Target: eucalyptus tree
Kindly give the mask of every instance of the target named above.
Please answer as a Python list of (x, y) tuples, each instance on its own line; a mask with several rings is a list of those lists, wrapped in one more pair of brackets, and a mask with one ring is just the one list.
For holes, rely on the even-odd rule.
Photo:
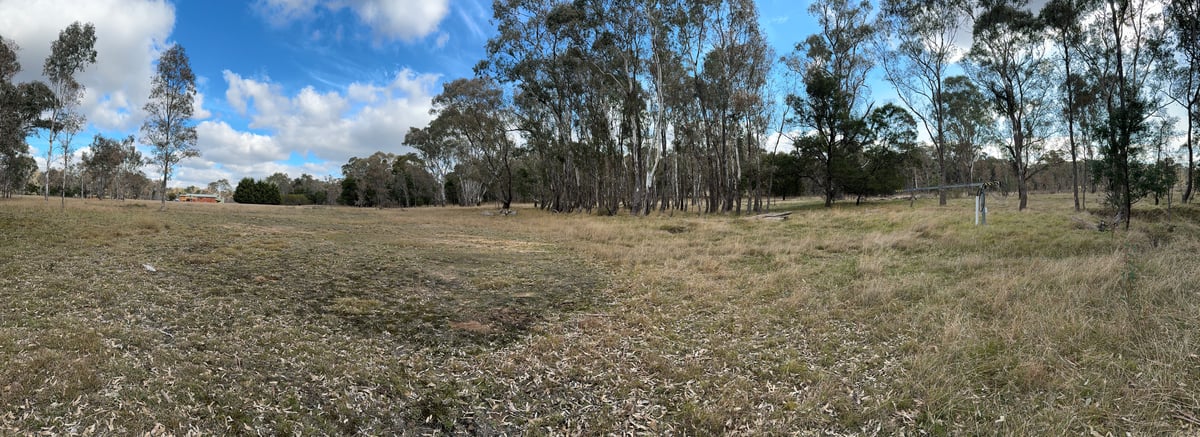
[[(657, 187), (660, 210), (673, 207), (682, 209), (686, 204), (682, 201), (685, 192), (681, 179), (681, 157), (672, 143), (677, 137), (677, 122), (687, 114), (682, 111), (682, 95), (686, 85), (681, 53), (677, 50), (680, 18), (686, 16), (682, 6), (682, 0), (660, 0), (651, 3), (647, 11), (650, 48), (646, 62), (648, 96), (647, 109), (649, 116), (646, 135), (650, 142), (647, 147), (644, 183), (647, 196), (643, 212), (649, 214), (652, 201), (648, 196)], [(658, 174), (661, 163), (663, 174)]]
[(585, 188), (589, 183), (587, 167), (591, 167), (583, 146), (582, 109), (590, 80), (583, 62), (584, 48), (578, 44), (583, 19), (582, 12), (572, 4), (548, 0), (500, 0), (493, 3), (494, 18), (497, 24), (497, 33), (487, 44), (488, 57), (476, 69), (478, 73), (484, 73), (513, 88), (513, 101), (517, 116), (515, 123), (538, 162), (537, 172), (543, 180), (543, 191), (538, 195), (544, 208), (559, 211), (570, 211), (592, 206)]
[(709, 212), (739, 212), (746, 170), (761, 167), (756, 163), (763, 158), (759, 150), (764, 140), (769, 110), (764, 97), (773, 55), (757, 25), (758, 12), (752, 1), (734, 0), (721, 2), (686, 2), (687, 11), (676, 35), (678, 47), (688, 86), (679, 90), (684, 94), (678, 112), (687, 115), (680, 121), (681, 141), (699, 145), (685, 150), (692, 152), (698, 170), (695, 177), (699, 178), (707, 194), (705, 210)]
[[(227, 194), (232, 190), (232, 186), (228, 179), (223, 178), (216, 181), (211, 182), (206, 186), (207, 190), (213, 194), (215, 194), (222, 198), (225, 198)], [(296, 180), (299, 181), (306, 176), (307, 180), (311, 181), (314, 179), (309, 175), (305, 174)], [(324, 197), (323, 189), (320, 194), (322, 200)]]
[[(92, 191), (102, 200), (109, 192), (110, 187), (118, 186), (122, 164), (127, 160), (126, 154), (129, 146), (132, 146), (134, 139), (130, 136), (122, 140), (109, 138), (97, 133), (89, 147), (90, 150), (83, 155), (82, 162), (85, 169), (97, 182), (97, 188)], [(118, 191), (119, 187), (112, 190)]]
[(285, 196), (291, 193), (292, 184), (291, 183), (292, 180), (289, 175), (283, 172), (276, 172), (262, 180), (278, 187), (280, 196)]
[(60, 154), (62, 159), (63, 171), (61, 172), (60, 187), (60, 201), (61, 208), (65, 208), (65, 198), (67, 195), (67, 189), (68, 179), (72, 174), (72, 164), (73, 152), (72, 145), (74, 138), (85, 128), (85, 119), (84, 115), (76, 110), (64, 112), (54, 123), (60, 128), (59, 138)]
[(817, 18), (819, 32), (808, 37), (803, 43), (797, 44), (795, 53), (786, 60), (790, 69), (801, 75), (805, 88), (803, 96), (789, 95), (789, 101), (795, 114), (793, 119), (800, 128), (811, 132), (795, 142), (799, 153), (814, 165), (810, 178), (822, 190), (826, 207), (830, 207), (841, 190), (838, 176), (861, 150), (865, 127), (866, 110), (862, 108), (868, 92), (867, 76), (874, 65), (870, 42), (876, 35), (877, 29), (871, 19), (871, 4), (866, 0), (855, 3), (850, 0), (827, 0), (812, 4), (808, 11)]
[(197, 132), (192, 120), (196, 92), (194, 75), (184, 48), (176, 43), (161, 54), (157, 66), (157, 72), (152, 81), (152, 88), (149, 100), (143, 108), (148, 116), (141, 127), (142, 139), (153, 147), (150, 160), (160, 171), (161, 179), (160, 190), (161, 208), (165, 208), (167, 183), (176, 165), (184, 159), (199, 156), (199, 151), (196, 147)]
[(512, 89), (515, 127), (528, 151), (529, 174), (542, 181), (539, 206), (560, 211), (597, 209), (610, 215), (625, 206), (633, 214), (648, 213), (658, 201), (664, 207), (687, 208), (703, 200), (705, 212), (739, 211), (756, 184), (760, 142), (766, 130), (762, 95), (773, 57), (758, 27), (757, 8), (752, 0), (598, 0), (570, 2), (543, 0), (503, 0), (493, 4), (499, 34), (488, 42), (488, 58), (477, 68)]
[(1028, 181), (1036, 170), (1030, 168), (1038, 161), (1049, 133), (1051, 103), (1049, 99), (1051, 86), (1048, 80), (1052, 66), (1046, 55), (1045, 34), (1042, 24), (1026, 7), (1025, 0), (982, 0), (981, 5), (983, 12), (977, 18), (973, 30), (974, 40), (969, 56), (968, 70), (976, 83), (986, 90), (986, 95), (1003, 120), (1002, 125), (1007, 138), (1001, 143), (1001, 150), (1010, 164), (1016, 180), (1019, 198), (1019, 210), (1025, 210), (1028, 205)]
[(1076, 139), (1076, 129), (1078, 114), (1078, 106), (1075, 101), (1077, 94), (1076, 88), (1079, 83), (1078, 71), (1073, 70), (1073, 63), (1077, 61), (1079, 46), (1083, 44), (1084, 38), (1081, 22), (1091, 6), (1092, 0), (1049, 0), (1039, 13), (1039, 17), (1043, 22), (1048, 34), (1052, 37), (1056, 45), (1063, 70), (1061, 88), (1064, 101), (1062, 106), (1068, 138), (1068, 149), (1071, 159), (1072, 187), (1075, 211), (1079, 211), (1085, 206), (1080, 191), (1080, 171), (1078, 163), (1079, 149)]
[(968, 77), (960, 75), (945, 78), (942, 90), (945, 119), (944, 138), (947, 163), (946, 178), (952, 183), (970, 183), (979, 181), (976, 177), (976, 163), (982, 155), (984, 145), (999, 144), (999, 134), (996, 129), (994, 120), (996, 116), (990, 101)]
[(343, 203), (354, 206), (365, 207), (384, 207), (393, 205), (393, 201), (390, 197), (391, 185), (393, 179), (392, 168), (392, 163), (397, 157), (392, 153), (376, 152), (364, 158), (352, 157), (342, 167), (342, 173), (345, 177), (343, 184)]
[(141, 188), (134, 187), (143, 185), (147, 178), (140, 168), (148, 162), (143, 155), (137, 148), (131, 137), (121, 143), (122, 154), (123, 158), (117, 172), (118, 190), (116, 195), (118, 199), (125, 200), (127, 192), (133, 190), (135, 198), (140, 198)]
[(42, 114), (55, 106), (56, 100), (51, 90), (44, 82), (36, 81), (17, 84), (12, 83), (12, 79), (21, 69), (17, 54), (19, 47), (14, 41), (0, 37), (0, 192), (5, 197), (9, 197), (14, 191), (19, 192), (25, 189), (26, 179), (37, 167), (36, 161), (28, 155), (29, 149), (26, 139), (34, 130), (45, 126)]
[(1165, 87), (1167, 97), (1184, 108), (1186, 115), (1186, 136), (1187, 160), (1185, 189), (1182, 198), (1185, 203), (1191, 200), (1194, 192), (1195, 170), (1195, 160), (1194, 129), (1200, 122), (1200, 3), (1188, 0), (1172, 0), (1167, 3), (1164, 15), (1169, 32), (1165, 33), (1166, 43), (1163, 47), (1162, 64), (1159, 68)]
[[(48, 201), (50, 180), (49, 166), (52, 160), (55, 146), (59, 147), (64, 157), (64, 167), (69, 164), (70, 154), (70, 139), (82, 129), (84, 122), (83, 115), (78, 112), (85, 88), (76, 78), (77, 74), (96, 61), (97, 53), (94, 47), (96, 42), (95, 28), (92, 23), (83, 24), (76, 21), (61, 31), (58, 37), (51, 45), (51, 52), (43, 64), (43, 74), (47, 79), (49, 87), (55, 97), (54, 104), (49, 111), (49, 119), (46, 127), (48, 131), (48, 142), (46, 162), (47, 168), (44, 195)], [(64, 196), (66, 172), (64, 168)], [(65, 209), (65, 196), (62, 205)]]
[[(950, 153), (947, 134), (950, 115), (946, 99), (946, 81), (954, 64), (962, 57), (962, 51), (956, 43), (963, 35), (969, 4), (968, 0), (884, 0), (882, 4), (882, 21), (885, 25), (883, 59), (882, 64), (886, 79), (895, 86), (899, 98), (921, 122), (923, 129), (931, 138), (940, 186), (946, 185), (950, 164), (947, 157)], [(939, 189), (939, 205), (945, 205), (947, 201), (946, 192)]]
[(1151, 92), (1156, 60), (1150, 48), (1162, 43), (1163, 29), (1160, 15), (1155, 12), (1158, 3), (1147, 0), (1103, 0), (1087, 30), (1087, 49), (1082, 52), (1087, 60), (1088, 74), (1098, 81), (1096, 92), (1100, 113), (1093, 127), (1095, 135), (1100, 138), (1100, 158), (1093, 178), (1103, 178), (1106, 182), (1106, 202), (1116, 210), (1115, 222), (1123, 223), (1127, 230), (1130, 222), (1132, 206), (1146, 192), (1138, 188), (1147, 185), (1145, 166), (1140, 160), (1146, 151), (1144, 141), (1149, 131), (1150, 121), (1159, 107), (1156, 96)]
[(11, 79), (21, 70), (21, 68), (18, 58), (19, 47), (16, 42), (4, 37), (0, 36), (0, 83), (6, 84), (10, 84)]
[(504, 209), (510, 209), (513, 198), (512, 181), (513, 177), (512, 166), (516, 144), (508, 135), (511, 121), (509, 105), (505, 99), (504, 92), (495, 81), (486, 76), (467, 79), (458, 79), (445, 84), (443, 92), (433, 99), (434, 113), (443, 133), (461, 141), (460, 160), (470, 161), (484, 170), (485, 185), (499, 182), (498, 194)]
[(426, 170), (432, 177), (437, 186), (434, 190), (434, 203), (440, 206), (447, 206), (446, 187), (447, 177), (454, 168), (457, 162), (459, 143), (453, 138), (445, 133), (444, 122), (435, 119), (428, 126), (421, 128), (411, 127), (404, 139), (404, 143), (416, 149), (420, 156), (420, 162), (424, 165)]
[(856, 204), (867, 196), (891, 195), (903, 187), (908, 170), (913, 166), (918, 144), (917, 121), (911, 114), (902, 107), (889, 103), (872, 110), (865, 119), (862, 153), (850, 160), (854, 167), (847, 168), (847, 173), (841, 176), (847, 193), (856, 196)]

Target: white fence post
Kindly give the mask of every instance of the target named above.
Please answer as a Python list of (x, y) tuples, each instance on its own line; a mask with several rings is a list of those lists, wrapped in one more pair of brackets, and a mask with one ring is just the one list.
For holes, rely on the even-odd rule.
[(974, 219), (974, 224), (979, 226), (980, 222), (980, 211), (981, 213), (980, 204), (980, 197), (976, 195), (974, 199), (975, 201), (975, 206), (974, 210), (975, 214)]

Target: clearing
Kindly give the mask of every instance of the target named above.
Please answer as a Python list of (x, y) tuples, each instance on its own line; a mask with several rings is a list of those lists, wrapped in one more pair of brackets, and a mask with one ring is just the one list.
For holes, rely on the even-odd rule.
[(1146, 434), (1200, 434), (1200, 291), (1200, 208), (1176, 207), (1169, 222), (1164, 209), (1142, 204), (1131, 231), (1104, 234), (1087, 228), (1097, 219), (1071, 211), (1069, 196), (1033, 195), (1030, 212), (1016, 212), (1016, 198), (989, 197), (989, 226), (973, 227), (969, 197), (938, 208), (932, 200), (839, 205), (829, 211), (804, 202), (782, 204), (793, 212), (786, 221), (680, 214), (636, 218), (551, 214), (525, 208), (517, 216), (486, 216), (471, 208), (376, 209), (275, 207), (173, 203), (162, 213), (157, 203), (74, 200), (64, 210), (35, 197), (0, 202), (0, 433), (111, 434), (743, 434)]

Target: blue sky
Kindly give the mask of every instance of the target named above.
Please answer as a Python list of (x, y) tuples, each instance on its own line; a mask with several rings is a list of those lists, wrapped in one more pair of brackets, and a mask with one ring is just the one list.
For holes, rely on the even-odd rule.
[[(201, 157), (182, 162), (171, 186), (202, 185), (223, 178), (235, 182), (242, 177), (264, 177), (274, 172), (339, 176), (340, 168), (351, 156), (365, 156), (378, 150), (404, 154), (403, 135), (411, 127), (427, 124), (431, 98), (440, 92), (442, 83), (472, 74), (471, 68), (484, 56), (484, 45), (494, 31), (489, 0), (0, 0), (0, 35), (18, 42), (23, 70), (16, 80), (40, 80), (40, 68), (58, 31), (75, 20), (96, 24), (98, 62), (79, 77), (88, 89), (82, 107), (90, 127), (72, 142), (77, 155), (96, 133), (119, 137), (137, 133), (157, 54), (173, 42), (184, 46), (198, 79), (199, 98), (195, 107)], [(813, 31), (806, 10), (808, 1), (760, 0), (761, 24), (779, 54), (789, 53), (797, 40)], [(45, 140), (31, 137), (34, 155), (44, 169)]]

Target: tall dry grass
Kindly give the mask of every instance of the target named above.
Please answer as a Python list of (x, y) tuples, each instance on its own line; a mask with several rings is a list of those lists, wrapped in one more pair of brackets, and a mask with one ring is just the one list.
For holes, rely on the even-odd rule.
[[(687, 433), (948, 433), (963, 434), (1196, 433), (1199, 404), (1193, 390), (1200, 378), (1193, 328), (1197, 320), (1196, 222), (1138, 221), (1131, 232), (1102, 233), (1074, 227), (1068, 198), (1037, 198), (1028, 212), (1015, 212), (1015, 202), (995, 198), (988, 227), (972, 227), (969, 203), (961, 200), (943, 208), (926, 203), (910, 210), (906, 202), (799, 212), (783, 223), (721, 217), (610, 218), (534, 216), (535, 227), (562, 236), (559, 242), (608, 264), (619, 282), (613, 309), (587, 332), (568, 332), (573, 343), (555, 347), (554, 361), (576, 356), (586, 368), (594, 356), (624, 356), (634, 373), (601, 388), (652, 400), (631, 410), (629, 417), (661, 417), (666, 429)], [(606, 426), (623, 427), (618, 418), (599, 419)]]
[[(483, 216), (478, 209), (359, 210), (190, 205), (159, 213), (135, 207), (83, 204), (59, 216), (27, 203), (0, 203), (5, 242), (13, 247), (0, 269), (15, 274), (0, 281), (6, 302), (0, 329), (0, 359), (26, 370), (0, 381), (0, 387), (58, 381), (55, 394), (27, 394), (28, 407), (0, 411), (0, 424), (19, 431), (62, 423), (30, 421), (20, 415), (71, 397), (106, 393), (114, 375), (167, 388), (166, 377), (138, 375), (132, 362), (106, 348), (109, 341), (160, 347), (163, 334), (96, 322), (114, 311), (153, 328), (174, 317), (220, 325), (225, 335), (179, 334), (232, 342), (256, 359), (273, 360), (302, 350), (301, 358), (283, 367), (220, 359), (203, 351), (169, 348), (171, 355), (140, 355), (186, 363), (172, 368), (189, 390), (162, 389), (170, 396), (201, 392), (202, 374), (219, 366), (236, 371), (239, 386), (218, 385), (217, 403), (242, 395), (263, 405), (239, 417), (228, 405), (207, 417), (198, 401), (182, 401), (189, 415), (163, 414), (168, 429), (219, 432), (222, 419), (256, 432), (418, 432), (555, 434), (815, 435), (1016, 434), (1194, 434), (1200, 431), (1200, 358), (1197, 353), (1200, 209), (1177, 207), (1169, 224), (1164, 214), (1144, 204), (1131, 232), (1100, 233), (1079, 224), (1096, 219), (1073, 212), (1064, 196), (1033, 196), (1030, 211), (1017, 212), (1015, 199), (990, 198), (989, 226), (974, 227), (967, 199), (940, 208), (930, 201), (840, 205), (827, 211), (804, 203), (784, 222), (689, 214), (619, 217), (557, 215), (523, 208), (516, 217)], [(144, 276), (111, 278), (68, 263), (87, 274), (51, 287), (32, 286), (32, 299), (18, 291), (55, 261), (33, 253), (52, 252), (86, 260), (86, 250), (110, 254), (103, 265), (119, 270), (142, 262), (228, 273), (130, 299), (113, 293), (73, 294), (99, 280), (124, 288), (149, 285)], [(420, 296), (454, 305), (472, 318), (416, 322), (406, 336), (432, 341), (418, 348), (367, 326), (400, 326), (394, 308)], [(500, 342), (504, 312), (534, 298), (540, 315)], [(295, 311), (294, 305), (317, 305), (302, 319), (278, 319), (253, 307)], [(120, 408), (126, 431), (145, 431), (155, 424)], [(156, 390), (134, 391), (154, 413), (165, 407)], [(221, 232), (231, 236), (216, 242), (173, 237), (194, 232)], [(251, 324), (204, 317), (188, 306), (255, 321)], [(320, 379), (305, 391), (287, 381), (298, 376)], [(278, 383), (285, 401), (274, 401), (262, 391)], [(297, 271), (251, 260), (307, 265)], [(410, 277), (434, 285), (403, 289)], [(460, 333), (444, 338), (427, 336), (431, 329)], [(69, 223), (80, 223), (78, 232), (53, 232)], [(58, 299), (47, 320), (41, 302)], [(36, 229), (28, 239), (15, 229)]]

